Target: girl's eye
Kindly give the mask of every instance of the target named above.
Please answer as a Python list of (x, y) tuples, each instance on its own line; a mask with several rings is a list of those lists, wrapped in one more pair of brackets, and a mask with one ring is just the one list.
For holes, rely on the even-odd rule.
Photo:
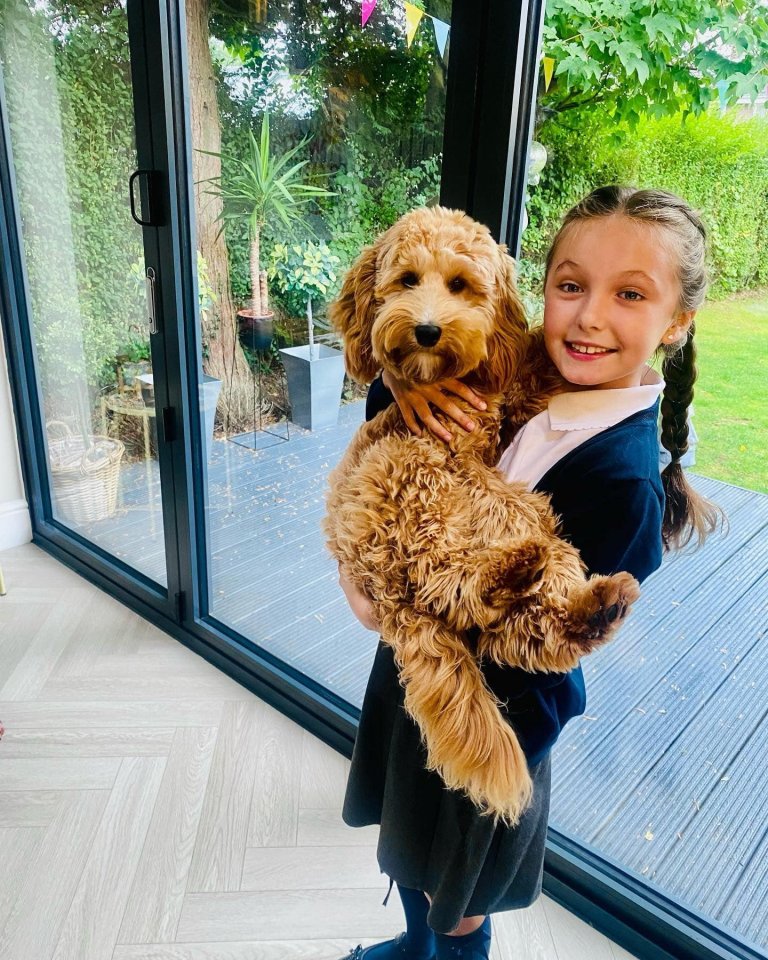
[(576, 283), (570, 282), (564, 282), (559, 285), (559, 289), (566, 293), (577, 293), (581, 289)]
[(449, 281), (447, 285), (449, 290), (454, 293), (460, 292), (466, 288), (466, 281), (462, 277), (458, 276), (453, 278)]
[(635, 301), (645, 299), (638, 291), (632, 290), (626, 290), (622, 291), (620, 295), (631, 301)]
[(411, 272), (406, 272), (408, 273), (403, 274), (400, 281), (403, 286), (407, 288), (412, 288), (418, 285), (419, 281), (419, 277), (415, 273)]

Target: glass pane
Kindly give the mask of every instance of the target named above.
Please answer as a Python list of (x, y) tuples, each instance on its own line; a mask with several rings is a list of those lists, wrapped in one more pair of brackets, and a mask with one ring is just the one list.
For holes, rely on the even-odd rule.
[(164, 586), (166, 582), (162, 511), (159, 499), (159, 479), (141, 228), (130, 218), (127, 180), (137, 165), (126, 13), (120, 0), (97, 5), (5, 0), (0, 9), (0, 48), (23, 235), (23, 245), (38, 384), (44, 413), (54, 517)]
[[(327, 305), (337, 291), (344, 271), (373, 237), (411, 208), (436, 200), (439, 194), (450, 15), (450, 2), (430, 2), (409, 37), (403, 3), (378, 3), (363, 26), (360, 2), (256, 3), (249, 17), (221, 12), (208, 19), (202, 2), (187, 8), (193, 160), (203, 369), (211, 400), (204, 400), (208, 469), (208, 553), (211, 613), (274, 655), (359, 706), (377, 641), (349, 613), (320, 529), (327, 476), (364, 418), (365, 389), (345, 379), (340, 345), (326, 322)], [(264, 184), (261, 167), (286, 177), (285, 192)], [(304, 184), (318, 191), (305, 203)]]
[(586, 714), (569, 722), (554, 751), (551, 825), (609, 858), (663, 893), (757, 947), (768, 948), (768, 786), (764, 627), (766, 614), (768, 485), (760, 442), (768, 427), (764, 405), (754, 399), (764, 391), (767, 246), (765, 72), (768, 55), (765, 8), (759, 4), (635, 4), (602, 5), (599, 19), (588, 4), (548, 0), (527, 207), (529, 222), (523, 235), (520, 273), (531, 313), (541, 315), (541, 289), (547, 245), (563, 212), (597, 185), (617, 182), (677, 192), (702, 213), (709, 232), (712, 285), (709, 300), (697, 315), (698, 378), (689, 452), (683, 461), (695, 486), (725, 509), (731, 525), (727, 536), (712, 536), (701, 550), (672, 554), (643, 585), (641, 599), (616, 641), (582, 661), (588, 694)]

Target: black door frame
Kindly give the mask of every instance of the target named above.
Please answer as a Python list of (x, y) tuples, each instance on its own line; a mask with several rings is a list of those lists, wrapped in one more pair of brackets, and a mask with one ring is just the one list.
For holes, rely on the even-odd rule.
[[(164, 502), (173, 520), (174, 542), (170, 545), (176, 570), (165, 597), (141, 576), (52, 519), (34, 367), (34, 349), (29, 335), (23, 258), (3, 91), (0, 83), (0, 182), (2, 193), (0, 224), (0, 300), (24, 476), (36, 543), (176, 638), (346, 756), (351, 756), (359, 711), (229, 630), (196, 615), (206, 597), (198, 575), (204, 568), (204, 493), (193, 489), (191, 478), (203, 465), (195, 371), (199, 348), (196, 315), (196, 270), (192, 260), (191, 146), (189, 142), (183, 4), (175, 0), (128, 0), (129, 19), (134, 55), (137, 125), (142, 131), (139, 164), (156, 171), (158, 191), (153, 219), (159, 224), (147, 247), (149, 262), (157, 261), (163, 321), (154, 358), (167, 372), (159, 403), (169, 410), (164, 483)], [(537, 78), (544, 0), (454, 0), (453, 8), (441, 203), (465, 209), (482, 222), (517, 255)], [(760, 960), (761, 954), (577, 841), (549, 827), (543, 889), (557, 901), (637, 956), (657, 960)]]

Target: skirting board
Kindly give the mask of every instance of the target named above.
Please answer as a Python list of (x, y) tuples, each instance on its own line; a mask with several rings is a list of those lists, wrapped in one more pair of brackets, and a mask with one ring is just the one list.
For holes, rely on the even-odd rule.
[(22, 499), (0, 503), (0, 551), (21, 545), (32, 540), (32, 532), (29, 508), (26, 501)]

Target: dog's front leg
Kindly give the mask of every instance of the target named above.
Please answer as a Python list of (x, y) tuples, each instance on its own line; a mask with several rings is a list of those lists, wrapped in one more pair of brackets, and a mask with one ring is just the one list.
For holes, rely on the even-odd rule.
[(514, 825), (531, 802), (532, 783), (523, 750), (512, 728), (501, 715), (496, 698), (487, 686), (477, 663), (461, 638), (436, 619), (405, 607), (385, 614), (382, 624), (382, 638), (393, 646), (405, 694), (405, 708), (419, 725), (427, 752), (427, 768), (438, 772), (449, 788), (464, 791), (483, 813)]

